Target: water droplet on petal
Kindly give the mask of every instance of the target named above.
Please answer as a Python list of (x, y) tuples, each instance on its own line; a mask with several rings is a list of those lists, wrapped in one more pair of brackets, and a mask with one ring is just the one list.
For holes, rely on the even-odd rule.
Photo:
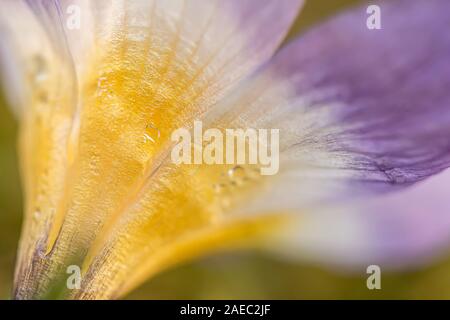
[(37, 55), (32, 58), (32, 64), (31, 68), (32, 72), (33, 80), (34, 83), (41, 83), (47, 79), (48, 75), (48, 70), (46, 62), (44, 58), (40, 55)]
[(100, 76), (97, 82), (97, 86), (100, 88), (104, 87), (105, 83), (105, 82), (107, 79), (107, 77), (103, 76), (101, 78)]
[(222, 183), (218, 183), (213, 185), (214, 192), (217, 194), (219, 194), (223, 192), (225, 188), (225, 185)]
[(241, 185), (247, 180), (248, 180), (247, 174), (245, 168), (239, 165), (236, 166), (228, 170), (227, 174), (228, 176), (231, 180), (231, 184), (234, 185)]
[(40, 101), (44, 103), (48, 101), (48, 94), (47, 87), (45, 83), (48, 78), (48, 67), (46, 61), (41, 55), (37, 55), (32, 58), (30, 70), (31, 70), (31, 81), (33, 88), (35, 97)]
[(106, 76), (102, 76), (98, 78), (97, 83), (97, 93), (96, 91), (97, 96), (101, 96), (102, 95), (106, 92), (108, 91), (108, 87), (107, 82), (108, 78)]
[(128, 38), (129, 40), (137, 42), (142, 42), (147, 38), (148, 32), (149, 31), (144, 28), (138, 27), (130, 27), (129, 29)]
[(41, 208), (36, 208), (33, 213), (33, 219), (36, 223), (37, 222), (40, 220), (42, 213), (40, 209)]
[(150, 142), (154, 143), (158, 140), (159, 140), (161, 134), (159, 129), (152, 124), (150, 124), (145, 128), (144, 137), (144, 142), (146, 143)]

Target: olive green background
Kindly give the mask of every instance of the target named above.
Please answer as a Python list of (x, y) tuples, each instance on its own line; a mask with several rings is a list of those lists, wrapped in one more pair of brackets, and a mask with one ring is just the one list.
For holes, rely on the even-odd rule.
[[(356, 270), (351, 274), (345, 274), (311, 265), (282, 261), (254, 252), (242, 253), (212, 256), (174, 268), (156, 277), (132, 293), (128, 298), (139, 299), (263, 299), (309, 299), (313, 298), (330, 299), (343, 299), (352, 298), (369, 299), (388, 298), (411, 299), (450, 298), (450, 257), (412, 270), (394, 273), (382, 272), (382, 290), (369, 291), (366, 287), (366, 274), (364, 269)], [(0, 300), (9, 298), (11, 290), (15, 256), (20, 232), (22, 208), (19, 174), (17, 165), (16, 144), (17, 124), (7, 108), (4, 100), (0, 98)], [(312, 25), (342, 10), (346, 7), (362, 1), (352, 0), (309, 0), (304, 10), (290, 33), (290, 38), (304, 31)]]

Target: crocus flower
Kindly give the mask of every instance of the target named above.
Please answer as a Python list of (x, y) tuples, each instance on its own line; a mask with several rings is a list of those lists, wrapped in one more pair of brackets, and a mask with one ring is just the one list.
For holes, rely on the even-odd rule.
[[(59, 298), (82, 299), (118, 298), (161, 271), (176, 264), (218, 250), (255, 246), (290, 256), (349, 266), (373, 264), (399, 267), (419, 263), (445, 248), (450, 238), (450, 202), (447, 192), (450, 180), (450, 116), (450, 2), (446, 0), (401, 0), (380, 2), (382, 28), (373, 30), (366, 26), (367, 7), (356, 8), (334, 18), (279, 49), (302, 4), (303, 0), (147, 0), (3, 0), (0, 17), (1, 55), (6, 92), (21, 122), (20, 149), (26, 212), (16, 269), (14, 295), (17, 299)], [(250, 166), (210, 165), (176, 165), (170, 160), (171, 132), (181, 127), (190, 127), (195, 120), (202, 120), (205, 128), (280, 128), (280, 172), (273, 176), (263, 176)], [(81, 283), (79, 288), (66, 287), (69, 266), (80, 266)]]

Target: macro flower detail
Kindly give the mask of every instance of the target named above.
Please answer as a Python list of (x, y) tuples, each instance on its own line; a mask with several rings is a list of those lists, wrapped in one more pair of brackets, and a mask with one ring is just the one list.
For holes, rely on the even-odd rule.
[[(0, 58), (6, 93), (20, 122), (20, 155), (25, 204), (25, 216), (15, 273), (14, 298), (19, 299), (114, 299), (122, 297), (151, 277), (174, 265), (216, 251), (247, 247), (264, 249), (286, 257), (308, 259), (351, 267), (373, 263), (389, 266), (407, 266), (437, 254), (448, 245), (450, 234), (450, 203), (445, 189), (450, 185), (450, 71), (450, 3), (445, 0), (402, 0), (377, 2), (382, 9), (383, 27), (377, 31), (366, 28), (366, 8), (357, 7), (333, 18), (283, 46), (283, 42), (303, 4), (303, 0), (97, 0), (3, 0), (0, 16)], [(180, 128), (191, 128), (196, 121), (202, 121), (204, 129), (279, 128), (279, 173), (261, 176), (258, 165), (238, 165), (176, 164), (171, 161), (172, 133)], [(80, 289), (66, 287), (69, 266), (81, 267)], [(79, 7), (80, 26), (66, 24), (69, 6)]]

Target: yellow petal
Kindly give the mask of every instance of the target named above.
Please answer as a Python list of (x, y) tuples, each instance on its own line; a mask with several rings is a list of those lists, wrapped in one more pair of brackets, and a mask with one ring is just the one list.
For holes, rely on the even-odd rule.
[[(171, 265), (218, 248), (232, 246), (239, 240), (276, 228), (285, 219), (276, 214), (255, 219), (227, 215), (230, 209), (245, 198), (253, 190), (252, 185), (264, 183), (261, 177), (252, 179), (244, 186), (235, 186), (227, 174), (232, 166), (174, 166), (168, 159), (171, 147), (170, 135), (176, 128), (192, 126), (192, 121), (208, 110), (240, 80), (269, 58), (285, 35), (301, 0), (285, 1), (293, 4), (280, 6), (271, 3), (231, 1), (226, 4), (220, 1), (71, 1), (58, 8), (51, 5), (52, 1), (35, 1), (32, 6), (39, 19), (31, 15), (31, 10), (21, 2), (5, 1), (31, 20), (23, 25), (25, 30), (39, 39), (32, 57), (27, 54), (29, 47), (19, 48), (21, 55), (20, 64), (28, 64), (22, 70), (31, 76), (30, 93), (21, 116), (21, 152), (26, 200), (26, 219), (22, 236), (15, 282), (16, 298), (115, 298), (127, 292), (149, 277)], [(66, 5), (78, 5), (88, 12), (81, 30), (64, 30), (61, 34), (48, 27), (64, 21), (64, 16), (55, 19), (56, 13), (66, 13)], [(65, 285), (66, 271), (69, 264), (82, 267), (82, 289), (71, 291)], [(251, 44), (254, 37), (264, 33), (263, 28), (273, 17), (273, 10), (284, 15), (273, 28), (265, 32), (266, 39), (255, 48)], [(233, 10), (252, 11), (252, 15), (235, 15)], [(217, 190), (216, 185), (225, 185), (229, 190)], [(19, 36), (12, 27), (14, 38)], [(198, 18), (199, 7), (203, 14)]]

